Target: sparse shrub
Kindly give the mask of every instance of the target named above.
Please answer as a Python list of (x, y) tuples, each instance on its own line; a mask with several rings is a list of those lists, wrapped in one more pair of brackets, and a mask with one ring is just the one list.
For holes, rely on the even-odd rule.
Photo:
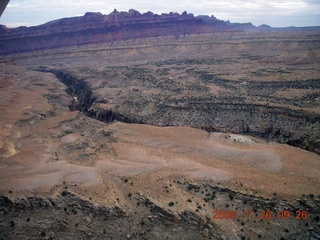
[(232, 201), (234, 198), (235, 197), (231, 194), (229, 194), (229, 199)]
[(124, 179), (124, 182), (127, 183), (128, 181), (128, 179)]
[(10, 223), (11, 227), (15, 227), (15, 222), (12, 220)]
[(129, 199), (132, 195), (132, 193), (128, 193), (128, 194)]
[(298, 202), (302, 205), (306, 206), (307, 203), (306, 203), (305, 199), (300, 199)]
[(192, 202), (192, 200), (190, 199), (188, 199), (187, 202)]
[(144, 226), (145, 224), (146, 223), (142, 220), (140, 223), (141, 226)]
[(67, 194), (67, 190), (66, 192), (65, 190), (61, 192), (62, 197), (63, 196), (66, 196)]
[(167, 204), (171, 207), (174, 206), (174, 202), (169, 202), (169, 204)]

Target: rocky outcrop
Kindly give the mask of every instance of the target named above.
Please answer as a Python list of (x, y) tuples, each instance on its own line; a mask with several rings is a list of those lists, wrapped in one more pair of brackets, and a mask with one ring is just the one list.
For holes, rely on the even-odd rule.
[(4, 25), (0, 25), (0, 34), (6, 33), (9, 32), (9, 28), (8, 28)]
[(226, 21), (220, 20), (213, 16), (213, 15), (210, 17), (206, 15), (201, 15), (196, 17), (196, 18), (201, 19), (208, 25), (212, 27), (216, 30), (221, 31), (227, 30), (232, 31), (230, 30), (237, 31), (241, 31), (251, 29), (255, 29), (255, 26), (251, 23), (231, 23), (230, 21)]
[(22, 198), (9, 198), (5, 196), (0, 196), (0, 212), (6, 213), (10, 210), (14, 209), (18, 210), (31, 209), (37, 209), (42, 208), (49, 209), (60, 209), (66, 206), (67, 208), (77, 210), (77, 209), (88, 213), (94, 216), (101, 216), (105, 218), (110, 218), (115, 217), (126, 216), (126, 212), (124, 208), (120, 206), (107, 206), (94, 204), (91, 202), (81, 198), (72, 193), (65, 191), (63, 191), (61, 196), (56, 197), (52, 198), (30, 197)]
[(140, 193), (139, 192), (136, 196), (137, 200), (144, 204), (158, 214), (161, 218), (166, 219), (173, 222), (180, 222), (180, 221), (185, 223), (197, 225), (204, 225), (208, 222), (211, 222), (210, 218), (208, 218), (189, 210), (185, 210), (181, 212), (174, 211), (162, 206), (155, 201), (145, 196)]

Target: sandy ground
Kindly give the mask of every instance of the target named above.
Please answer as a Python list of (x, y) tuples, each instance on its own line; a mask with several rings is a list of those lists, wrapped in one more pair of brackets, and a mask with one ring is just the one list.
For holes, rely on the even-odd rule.
[(307, 191), (318, 193), (320, 162), (320, 156), (289, 146), (272, 143), (266, 143), (261, 140), (246, 136), (230, 134), (210, 133), (195, 129), (184, 127), (177, 127), (160, 128), (142, 125), (129, 125), (121, 123), (116, 123), (111, 126), (121, 141), (114, 144), (117, 156), (112, 162), (106, 161), (100, 161), (98, 166), (104, 166), (115, 174), (126, 175), (136, 175), (147, 172), (169, 172), (173, 175), (184, 175), (191, 178), (202, 179), (211, 179), (215, 181), (224, 181), (228, 183), (239, 182), (257, 191), (263, 190), (270, 193), (277, 192), (282, 194), (297, 195)]
[[(137, 183), (135, 191), (144, 191), (156, 194), (158, 190), (157, 181), (173, 178), (187, 178), (191, 181), (205, 179), (220, 183), (237, 190), (260, 195), (269, 195), (276, 193), (281, 196), (297, 196), (303, 194), (320, 194), (320, 156), (294, 147), (273, 143), (267, 143), (263, 140), (251, 137), (231, 134), (210, 133), (200, 130), (187, 127), (170, 127), (162, 128), (144, 125), (117, 123), (107, 125), (85, 117), (81, 113), (55, 110), (44, 96), (51, 91), (60, 91), (64, 87), (58, 84), (52, 76), (31, 72), (23, 74), (17, 69), (10, 69), (15, 71), (9, 75), (2, 71), (0, 92), (1, 106), (0, 126), (1, 130), (0, 143), (0, 192), (10, 191), (23, 194), (55, 194), (66, 183), (77, 193), (87, 195), (93, 195), (103, 202), (113, 201), (122, 191), (117, 185), (119, 180), (125, 177), (133, 178)], [(103, 130), (111, 132), (116, 140), (105, 143), (105, 139), (100, 139), (96, 134)], [(46, 80), (44, 86), (38, 84), (44, 76)], [(96, 126), (96, 133), (89, 132)], [(57, 111), (52, 116), (48, 113)], [(85, 134), (78, 129), (86, 130)], [(81, 155), (80, 160), (76, 160)]]

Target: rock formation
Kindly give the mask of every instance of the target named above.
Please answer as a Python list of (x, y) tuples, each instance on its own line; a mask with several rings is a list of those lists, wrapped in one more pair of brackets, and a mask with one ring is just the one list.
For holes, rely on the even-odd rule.
[(213, 16), (200, 16), (196, 17), (192, 14), (185, 13), (180, 14), (172, 12), (168, 14), (154, 14), (150, 11), (142, 14), (135, 10), (131, 9), (127, 12), (119, 12), (115, 10), (107, 16), (100, 13), (87, 12), (84, 16), (61, 19), (49, 22), (45, 24), (33, 27), (21, 27), (10, 29), (2, 25), (0, 27), (0, 54), (6, 54), (58, 48), (108, 42), (113, 42), (119, 40), (153, 37), (168, 36), (172, 36), (176, 38), (188, 34), (193, 34), (208, 33), (220, 30), (241, 30), (255, 27), (251, 24), (233, 24), (217, 19)]

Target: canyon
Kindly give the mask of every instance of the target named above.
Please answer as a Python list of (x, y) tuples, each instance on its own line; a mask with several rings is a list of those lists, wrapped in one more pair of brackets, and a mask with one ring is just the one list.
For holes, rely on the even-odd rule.
[[(196, 16), (186, 13), (154, 14), (150, 12), (141, 14), (137, 11), (119, 12), (115, 10), (108, 15), (88, 13), (81, 17), (61, 19), (38, 26), (9, 29), (4, 26), (0, 27), (0, 95), (1, 99), (0, 134), (0, 238), (9, 239), (256, 239), (320, 239), (319, 212), (320, 130), (320, 31), (318, 27), (277, 29), (266, 26), (255, 27), (251, 24), (237, 24), (207, 16)], [(289, 211), (289, 219), (281, 219), (283, 211)], [(215, 209), (225, 214), (214, 217)], [(236, 212), (237, 217), (232, 220), (230, 212)]]

